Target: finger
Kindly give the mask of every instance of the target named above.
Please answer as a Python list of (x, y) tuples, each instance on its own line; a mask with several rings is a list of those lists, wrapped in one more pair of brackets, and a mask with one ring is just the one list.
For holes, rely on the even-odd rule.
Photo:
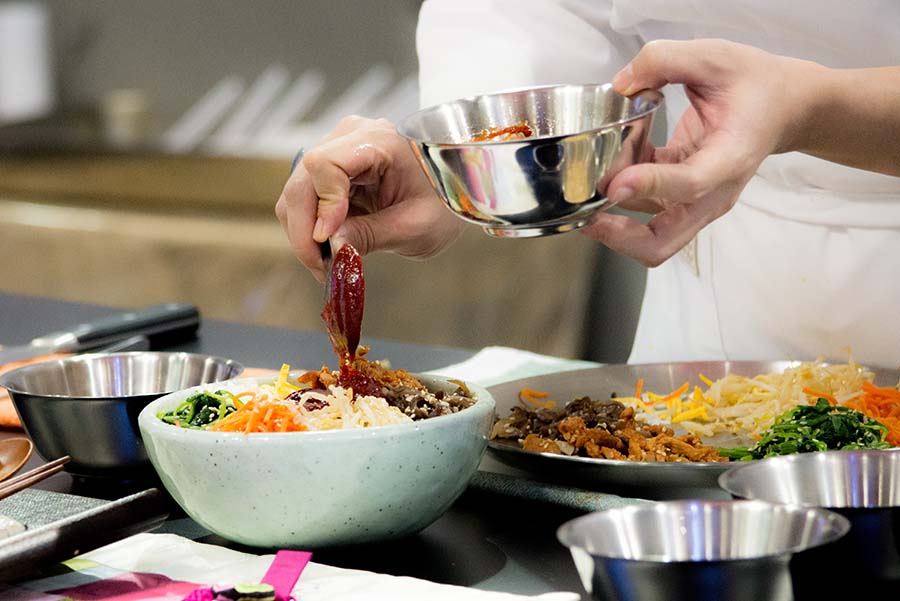
[(626, 216), (607, 213), (601, 213), (582, 231), (587, 235), (604, 244), (613, 250), (636, 259), (647, 267), (656, 267), (672, 256), (687, 244), (709, 221), (700, 217), (703, 210), (698, 210), (698, 205), (679, 205), (662, 212), (645, 224)]
[(685, 164), (675, 165), (646, 163), (628, 167), (615, 176), (608, 187), (608, 197), (613, 205), (632, 210), (658, 212), (679, 203), (690, 203), (699, 195), (700, 177), (693, 168)]
[[(462, 230), (462, 222), (453, 218), (435, 197), (433, 205), (426, 203), (409, 203), (387, 207), (374, 213), (362, 214), (348, 218), (333, 236), (332, 241), (337, 248), (349, 242), (363, 255), (377, 251), (392, 251), (411, 258), (427, 258), (435, 255), (457, 237)], [(421, 236), (424, 223), (431, 235)]]
[(665, 209), (660, 202), (653, 199), (645, 198), (635, 198), (631, 200), (620, 202), (609, 206), (630, 211), (648, 214), (656, 214), (661, 212)]
[(723, 184), (714, 193), (708, 194), (689, 203), (676, 203), (656, 215), (645, 225), (626, 216), (607, 213), (598, 214), (590, 225), (585, 228), (585, 233), (616, 251), (636, 259), (648, 267), (655, 267), (671, 257), (693, 238), (701, 229), (728, 211), (733, 205), (745, 182), (737, 180)]
[(668, 208), (680, 203), (691, 203), (704, 196), (712, 190), (723, 189), (741, 178), (740, 174), (746, 171), (747, 159), (742, 151), (734, 149), (730, 137), (714, 133), (702, 148), (679, 163), (645, 163), (629, 166), (616, 175), (610, 183), (606, 192), (612, 203), (634, 210), (641, 210), (648, 202), (662, 209)]
[[(610, 201), (612, 206), (616, 206), (628, 210), (651, 214), (661, 212), (665, 207), (660, 201), (645, 194), (638, 194), (640, 187), (633, 183), (629, 183), (629, 178), (652, 178), (656, 177), (663, 178), (662, 174), (655, 175), (650, 174), (638, 175), (630, 172), (628, 179), (615, 179), (622, 172), (615, 172), (606, 182), (601, 184), (600, 189), (605, 190), (606, 196)], [(653, 149), (652, 159), (646, 164), (669, 164), (684, 160), (689, 154), (683, 148), (672, 146)], [(630, 194), (633, 189), (635, 194)], [(616, 181), (615, 185), (611, 184)]]
[(599, 215), (586, 233), (617, 251), (635, 258), (649, 266), (656, 266), (670, 257), (687, 243), (703, 227), (729, 210), (746, 182), (739, 174), (740, 161), (719, 143), (713, 143), (680, 164), (645, 164), (629, 167), (617, 175), (610, 184), (610, 199), (620, 199), (622, 208), (640, 208), (641, 203), (656, 202), (663, 210), (645, 225), (623, 216), (606, 214)]
[(346, 135), (354, 131), (364, 129), (387, 128), (394, 129), (394, 125), (388, 120), (383, 118), (375, 119), (366, 118), (356, 115), (350, 115), (342, 118), (336, 125), (335, 128), (322, 139), (321, 143), (330, 141)]
[(351, 185), (355, 181), (361, 184), (377, 183), (393, 162), (391, 152), (383, 148), (379, 139), (372, 131), (356, 130), (346, 135), (323, 144), (308, 152), (304, 157), (302, 163), (308, 173), (318, 199), (318, 212), (312, 235), (316, 242), (324, 242), (337, 230), (347, 217)]
[(374, 213), (360, 215), (349, 218), (333, 236), (331, 241), (337, 246), (349, 241), (363, 254), (378, 251), (392, 252), (411, 259), (425, 259), (435, 256), (454, 242), (464, 230), (466, 223), (448, 211), (438, 196), (429, 187), (429, 194), (414, 201), (387, 206)]
[(613, 89), (624, 95), (632, 95), (643, 89), (656, 89), (670, 83), (678, 83), (690, 85), (700, 85), (716, 80), (715, 75), (722, 71), (721, 54), (729, 52), (728, 48), (718, 40), (683, 41), (663, 40), (656, 40), (646, 43), (633, 60), (613, 78)]
[(319, 247), (312, 235), (316, 218), (318, 197), (307, 172), (301, 164), (288, 180), (276, 205), (276, 214), (286, 234), (292, 250), (297, 259), (320, 281), (324, 281), (324, 268)]

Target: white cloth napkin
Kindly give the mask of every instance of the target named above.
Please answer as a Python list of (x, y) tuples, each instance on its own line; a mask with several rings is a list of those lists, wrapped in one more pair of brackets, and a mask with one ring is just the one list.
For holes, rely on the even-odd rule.
[(486, 347), (467, 360), (457, 364), (429, 371), (430, 374), (470, 381), (486, 387), (513, 380), (549, 373), (598, 367), (600, 364), (592, 362), (559, 358), (507, 347), (494, 346)]
[[(83, 555), (80, 559), (93, 561), (115, 569), (133, 572), (160, 574), (172, 579), (207, 585), (260, 582), (275, 555), (252, 555), (218, 546), (200, 543), (172, 534), (144, 534), (136, 535)], [(574, 593), (552, 593), (535, 596), (524, 596), (439, 584), (424, 580), (332, 567), (309, 562), (293, 592), (297, 601), (417, 601), (424, 599), (431, 601), (512, 601), (530, 599), (545, 601), (578, 601), (580, 597)]]

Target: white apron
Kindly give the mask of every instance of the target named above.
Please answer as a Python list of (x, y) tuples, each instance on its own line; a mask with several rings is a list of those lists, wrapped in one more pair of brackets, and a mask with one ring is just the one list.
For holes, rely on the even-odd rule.
[[(768, 157), (750, 182), (733, 210), (703, 230), (688, 248), (650, 272), (630, 362), (736, 359), (811, 359), (821, 355), (842, 358), (850, 348), (858, 361), (891, 367), (900, 365), (900, 179), (849, 168), (797, 153)], [(417, 35), (422, 106), (459, 97), (527, 85), (608, 81), (647, 40), (659, 39), (723, 38), (756, 46), (766, 51), (812, 60), (836, 69), (900, 65), (900, 3), (895, 0), (801, 0), (555, 0), (428, 0), (423, 4)], [(665, 88), (669, 133), (688, 103), (679, 85)]]

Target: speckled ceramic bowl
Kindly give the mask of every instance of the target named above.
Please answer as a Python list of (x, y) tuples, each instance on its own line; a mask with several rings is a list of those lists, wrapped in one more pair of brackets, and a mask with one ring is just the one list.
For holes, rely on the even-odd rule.
[[(252, 546), (307, 549), (384, 540), (419, 531), (440, 517), (461, 493), (476, 470), (485, 449), (494, 414), (494, 399), (481, 387), (468, 385), (478, 402), (458, 413), (411, 423), (354, 430), (261, 434), (222, 433), (176, 428), (157, 419), (158, 412), (170, 410), (199, 390), (223, 388), (221, 383), (173, 393), (154, 401), (139, 414), (139, 425), (148, 454), (165, 487), (187, 514), (206, 528), (227, 539)], [(420, 380), (433, 391), (457, 388), (442, 378), (420, 376)], [(237, 380), (267, 382), (273, 377)]]

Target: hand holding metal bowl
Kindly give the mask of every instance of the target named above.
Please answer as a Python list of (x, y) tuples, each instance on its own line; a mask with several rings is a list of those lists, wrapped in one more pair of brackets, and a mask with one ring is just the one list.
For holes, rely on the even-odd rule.
[[(605, 193), (610, 180), (625, 167), (649, 160), (653, 151), (648, 140), (653, 118), (664, 99), (658, 91), (647, 90), (628, 97), (616, 93), (609, 84), (547, 86), (467, 98), (427, 108), (412, 115), (400, 123), (397, 131), (411, 141), (412, 147), (436, 191), (452, 212), (463, 219), (480, 225), (490, 234), (502, 237), (539, 236), (574, 230), (587, 225), (596, 212), (613, 206)], [(532, 135), (518, 139), (495, 138), (484, 141), (472, 141), (483, 130), (506, 127), (523, 122), (532, 130)]]

